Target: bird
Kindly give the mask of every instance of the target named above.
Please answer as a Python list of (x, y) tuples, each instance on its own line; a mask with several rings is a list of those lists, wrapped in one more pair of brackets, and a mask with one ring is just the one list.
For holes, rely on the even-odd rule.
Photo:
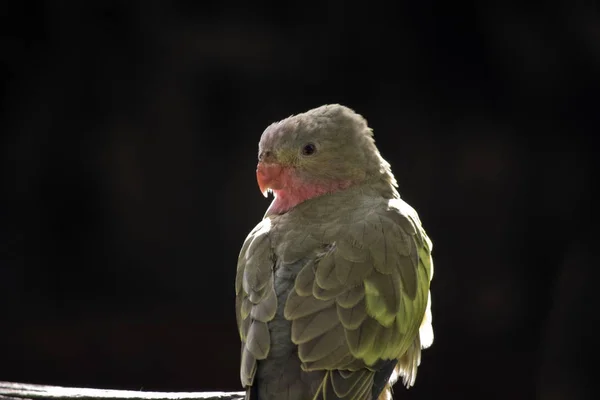
[(430, 284), (433, 276), (432, 242), (426, 233), (415, 209), (399, 197), (397, 181), (375, 143), (373, 131), (363, 116), (342, 104), (326, 104), (269, 124), (260, 137), (256, 178), (261, 194), (274, 197), (263, 217), (247, 236), (239, 252), (235, 283), (237, 327), (241, 341), (240, 378), (247, 400), (391, 400), (393, 384), (401, 378), (407, 388), (414, 386), (422, 350), (432, 345), (433, 337)]

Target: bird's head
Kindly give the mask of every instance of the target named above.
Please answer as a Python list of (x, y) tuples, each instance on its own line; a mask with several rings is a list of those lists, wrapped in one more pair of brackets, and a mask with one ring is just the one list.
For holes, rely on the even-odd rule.
[(380, 155), (375, 145), (372, 132), (364, 118), (347, 107), (335, 104), (319, 107), (272, 124), (262, 134), (259, 145), (258, 162), (256, 174), (260, 190), (266, 196), (271, 190), (274, 194), (275, 200), (269, 211), (280, 214), (309, 199), (348, 188), (354, 185), (387, 178), (389, 185), (395, 185), (395, 181), (389, 169), (389, 165)]

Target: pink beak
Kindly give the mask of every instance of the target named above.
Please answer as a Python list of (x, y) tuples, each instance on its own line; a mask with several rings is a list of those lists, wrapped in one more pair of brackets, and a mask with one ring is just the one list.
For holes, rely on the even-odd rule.
[(268, 189), (277, 190), (283, 187), (280, 177), (282, 170), (282, 166), (278, 164), (272, 163), (267, 164), (260, 161), (257, 166), (256, 175), (259, 188), (262, 194), (266, 197), (268, 196)]

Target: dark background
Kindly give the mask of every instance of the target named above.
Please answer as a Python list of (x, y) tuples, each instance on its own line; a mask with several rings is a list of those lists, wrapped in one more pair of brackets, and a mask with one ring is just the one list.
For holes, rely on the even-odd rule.
[(0, 7), (0, 71), (2, 78), (0, 237), (0, 380), (136, 390), (239, 390), (239, 341), (235, 325), (233, 284), (238, 251), (245, 236), (260, 219), (269, 203), (260, 195), (255, 180), (257, 142), (269, 123), (326, 103), (343, 103), (367, 117), (384, 157), (392, 164), (403, 197), (416, 208), (434, 244), (435, 275), (433, 286), (435, 345), (425, 352), (415, 387), (408, 392), (397, 386), (398, 399), (429, 399), (447, 396), (466, 399), (582, 399), (592, 397), (590, 365), (596, 315), (592, 300), (596, 293), (590, 273), (595, 266), (591, 233), (594, 137), (599, 115), (600, 17), (593, 3), (570, 1), (512, 6), (505, 2), (403, 1), (380, 6), (373, 2), (334, 1), (292, 3), (143, 1), (13, 2)]

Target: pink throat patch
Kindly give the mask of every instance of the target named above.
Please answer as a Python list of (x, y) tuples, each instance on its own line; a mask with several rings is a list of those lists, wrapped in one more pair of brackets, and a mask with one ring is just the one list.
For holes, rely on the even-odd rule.
[(307, 200), (329, 193), (333, 193), (347, 188), (351, 186), (352, 182), (348, 180), (328, 182), (327, 183), (313, 184), (302, 180), (297, 176), (293, 174), (293, 170), (289, 168), (285, 168), (280, 175), (280, 181), (283, 185), (283, 189), (273, 190), (275, 198), (269, 209), (269, 214), (282, 214), (288, 211), (297, 205)]

